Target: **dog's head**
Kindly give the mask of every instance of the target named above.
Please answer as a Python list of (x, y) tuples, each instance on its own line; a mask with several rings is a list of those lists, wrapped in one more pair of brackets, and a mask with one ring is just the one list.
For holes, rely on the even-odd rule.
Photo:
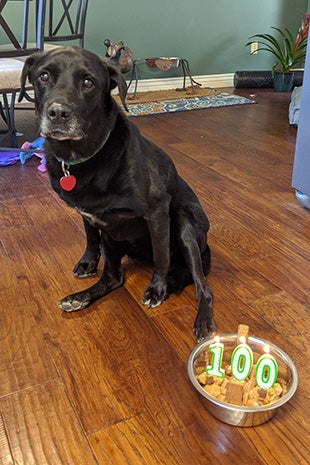
[(32, 84), (35, 90), (35, 100), (36, 110), (39, 116), (41, 135), (51, 142), (60, 146), (62, 141), (67, 147), (69, 142), (72, 149), (72, 156), (78, 158), (78, 153), (87, 150), (94, 151), (98, 150), (107, 134), (113, 129), (117, 112), (115, 102), (110, 95), (113, 88), (118, 87), (121, 100), (126, 109), (125, 99), (127, 90), (125, 81), (121, 73), (107, 61), (103, 60), (96, 55), (84, 49), (77, 47), (60, 47), (48, 52), (39, 52), (28, 57), (25, 63), (21, 79), (21, 90), (19, 100), (23, 98), (27, 80)]

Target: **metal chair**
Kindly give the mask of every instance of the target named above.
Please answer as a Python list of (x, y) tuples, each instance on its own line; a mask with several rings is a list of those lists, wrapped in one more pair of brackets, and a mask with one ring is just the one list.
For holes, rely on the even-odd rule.
[[(37, 3), (26, 0), (22, 2), (13, 2), (9, 0), (0, 0), (0, 30), (1, 42), (7, 42), (0, 46), (0, 119), (4, 125), (5, 129), (0, 129), (0, 142), (7, 139), (11, 147), (17, 147), (16, 131), (14, 117), (16, 95), (20, 92), (20, 77), (24, 63), (25, 57), (40, 49), (42, 42), (42, 23), (44, 15), (44, 0), (37, 0)], [(14, 25), (7, 19), (14, 17)]]
[(63, 43), (70, 41), (78, 41), (79, 47), (84, 47), (84, 42), (85, 26), (88, 3), (88, 0), (45, 0), (45, 26), (44, 33), (42, 37), (41, 49), (48, 50), (57, 46), (57, 42)]

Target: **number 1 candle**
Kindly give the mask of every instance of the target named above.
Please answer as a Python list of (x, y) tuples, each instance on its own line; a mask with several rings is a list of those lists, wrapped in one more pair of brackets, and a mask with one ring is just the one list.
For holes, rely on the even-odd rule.
[(209, 347), (208, 351), (212, 353), (212, 360), (210, 365), (207, 365), (206, 370), (206, 374), (210, 376), (216, 376), (221, 378), (224, 377), (225, 371), (223, 368), (221, 368), (223, 354), (224, 346), (220, 341), (219, 337), (217, 335), (214, 339), (215, 342), (209, 345)]

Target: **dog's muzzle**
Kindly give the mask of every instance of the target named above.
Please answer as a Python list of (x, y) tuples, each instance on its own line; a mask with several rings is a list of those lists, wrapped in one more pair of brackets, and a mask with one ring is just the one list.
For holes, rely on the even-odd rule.
[(64, 140), (79, 140), (83, 138), (83, 132), (77, 117), (74, 112), (71, 106), (64, 102), (59, 102), (55, 101), (47, 105), (42, 115), (41, 122), (41, 134), (43, 137), (47, 137), (61, 141)]

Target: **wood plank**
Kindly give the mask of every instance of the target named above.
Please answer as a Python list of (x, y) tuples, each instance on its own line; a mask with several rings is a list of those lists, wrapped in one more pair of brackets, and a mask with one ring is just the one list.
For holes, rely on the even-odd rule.
[(305, 422), (305, 415), (296, 416), (291, 413), (295, 411), (288, 405), (281, 408), (272, 421), (260, 426), (256, 428), (246, 428), (242, 430), (243, 436), (249, 440), (255, 447), (259, 456), (263, 457), (266, 464), (271, 465), (293, 465), (297, 464), (304, 465), (309, 465), (309, 445), (304, 442), (304, 438), (309, 434), (309, 424)]
[(3, 199), (3, 201), (0, 200), (0, 217), (1, 215), (0, 231), (4, 229), (8, 229), (8, 228), (17, 226), (17, 225), (21, 226), (25, 224), (29, 224), (30, 220), (24, 207), (20, 199), (17, 198), (13, 199)]
[(1, 381), (0, 386), (0, 397), (36, 384), (39, 384), (58, 377), (57, 373), (49, 355), (44, 340), (41, 329), (37, 324), (32, 312), (32, 302), (27, 302), (23, 295), (5, 248), (0, 246), (0, 257), (1, 269), (6, 271), (1, 275), (0, 296), (1, 305), (0, 308), (0, 377)]
[[(9, 265), (12, 269), (18, 281), (19, 291), (20, 295), (30, 296), (35, 292), (41, 292), (46, 289), (55, 288), (56, 290), (61, 278), (63, 288), (67, 284), (68, 288), (70, 284), (65, 273), (62, 275), (61, 265), (56, 261), (52, 253), (47, 252), (49, 247), (44, 236), (35, 226), (25, 226), (20, 228), (5, 230), (2, 234), (2, 242), (4, 247), (8, 254), (9, 261)], [(57, 302), (57, 296), (54, 301)]]
[(147, 415), (140, 415), (136, 417), (115, 425), (104, 431), (100, 431), (93, 435), (89, 438), (95, 454), (100, 463), (104, 463), (108, 465), (116, 464), (119, 465), (126, 465), (138, 463), (142, 465), (155, 465), (160, 464), (164, 465), (168, 464), (170, 465), (180, 463), (171, 441), (164, 439), (158, 427), (158, 424), (154, 422), (153, 418), (148, 418)]
[[(189, 421), (187, 427), (180, 427), (176, 429), (170, 418), (166, 418), (162, 413), (156, 411), (156, 416), (144, 414), (112, 426), (104, 431), (100, 431), (88, 438), (100, 463), (110, 465), (133, 465), (137, 464), (144, 465), (180, 465), (178, 464), (190, 465), (194, 462), (200, 465), (210, 464), (215, 465), (222, 465), (234, 463), (238, 464), (253, 463), (249, 453), (245, 448), (246, 443), (242, 440), (234, 450), (227, 449), (227, 444), (235, 430), (219, 423), (216, 431), (218, 435), (217, 443), (214, 442), (214, 430), (212, 431), (212, 425), (201, 422), (199, 425), (196, 421), (197, 415), (193, 423), (194, 415)], [(257, 462), (253, 464), (262, 465), (263, 462)]]
[(5, 421), (13, 458), (15, 464), (36, 465), (57, 465), (61, 464), (80, 465), (94, 465), (98, 463), (94, 458), (79, 422), (66, 396), (62, 383), (58, 381), (53, 381), (0, 398), (0, 411)]
[(0, 282), (0, 295), (3, 299), (4, 303), (8, 295), (9, 299), (14, 296), (19, 292), (19, 288), (18, 281), (11, 266), (11, 264), (3, 241), (1, 238), (0, 243), (0, 269), (5, 271), (2, 275)]
[[(259, 318), (273, 322), (273, 327), (277, 334), (277, 344), (291, 356), (302, 374), (302, 378), (299, 383), (299, 387), (307, 391), (306, 383), (310, 381), (310, 375), (304, 360), (310, 360), (310, 350), (308, 342), (310, 337), (309, 306), (301, 304), (284, 291), (271, 296), (263, 296), (250, 304), (253, 314), (259, 315)], [(286, 331), (289, 327), (289, 332)]]
[(251, 460), (241, 465), (267, 465), (266, 462), (257, 456), (258, 457), (255, 457)]
[(298, 256), (298, 265), (296, 262), (296, 254), (293, 249), (282, 254), (278, 252), (264, 258), (263, 257), (253, 261), (253, 267), (262, 274), (272, 283), (285, 291), (288, 295), (291, 294), (302, 304), (304, 304), (308, 309), (310, 305), (309, 288), (309, 283), (305, 277), (310, 275), (310, 263), (308, 251), (305, 248), (305, 257)]
[(14, 463), (13, 458), (11, 453), (11, 449), (7, 433), (4, 423), (3, 417), (0, 413), (0, 461), (1, 465), (14, 465)]
[(43, 184), (48, 182), (46, 174), (39, 173), (36, 168), (38, 164), (38, 158), (34, 157), (24, 165), (20, 165), (18, 161), (17, 165), (2, 167), (1, 169), (0, 184), (0, 202), (5, 201), (9, 198), (17, 199), (18, 197), (29, 196), (36, 196), (37, 190), (42, 188)]
[(0, 397), (37, 384), (43, 383), (49, 380), (58, 378), (58, 375), (53, 364), (41, 331), (32, 315), (31, 304), (19, 299), (15, 299), (10, 301), (6, 300), (6, 305), (0, 309), (0, 317), (1, 321), (0, 332), (0, 377), (1, 381), (0, 386)]
[(210, 274), (207, 278), (212, 286), (215, 280), (220, 285), (224, 283), (229, 286), (229, 289), (235, 293), (245, 303), (259, 298), (263, 295), (270, 295), (278, 292), (279, 287), (274, 284), (266, 277), (254, 268), (251, 261), (245, 261), (237, 254), (232, 257), (230, 253), (229, 247), (223, 247), (223, 244), (212, 235), (210, 240), (212, 267)]

